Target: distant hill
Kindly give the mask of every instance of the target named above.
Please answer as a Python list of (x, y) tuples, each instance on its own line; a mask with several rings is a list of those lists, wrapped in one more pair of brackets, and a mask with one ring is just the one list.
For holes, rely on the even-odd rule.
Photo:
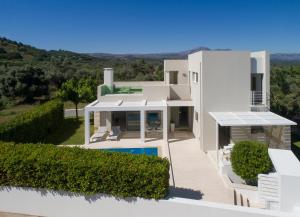
[[(122, 54), (100, 53), (87, 53), (87, 55), (100, 58), (120, 58), (124, 59), (141, 58), (162, 59), (186, 59), (189, 54), (199, 51), (206, 50), (215, 50), (228, 51), (232, 49), (211, 49), (207, 47), (202, 46), (196, 48), (183, 51), (175, 52), (160, 53), (138, 54)], [(273, 53), (275, 54), (271, 54), (271, 59), (272, 63), (288, 62), (295, 63), (300, 63), (300, 53)]]
[(277, 62), (275, 61), (291, 62), (295, 62), (300, 63), (300, 53), (276, 53), (271, 55), (271, 61)]
[[(94, 57), (98, 57), (102, 58), (107, 57), (112, 57), (129, 59), (134, 58), (141, 58), (160, 59), (183, 59), (187, 58), (188, 55), (195, 52), (205, 50), (213, 50), (207, 47), (201, 47), (203, 46), (192, 49), (178, 52), (154, 53), (152, 53), (146, 54), (148, 53), (142, 54), (121, 54), (101, 53), (86, 53)], [(213, 49), (216, 50), (231, 50), (229, 49)]]

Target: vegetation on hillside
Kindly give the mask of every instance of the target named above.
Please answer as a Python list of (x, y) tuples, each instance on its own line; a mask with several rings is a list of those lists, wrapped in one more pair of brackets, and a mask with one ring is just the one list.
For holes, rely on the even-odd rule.
[(283, 116), (288, 118), (295, 119), (299, 116), (300, 112), (300, 64), (296, 64), (292, 65), (288, 64), (273, 64), (271, 70), (271, 110)]
[[(71, 79), (75, 79), (88, 78), (94, 80), (98, 84), (103, 82), (103, 74), (102, 72), (104, 67), (113, 67), (115, 71), (115, 80), (163, 80), (163, 69), (162, 60), (153, 59), (127, 58), (120, 58), (108, 57), (98, 58), (72, 52), (62, 50), (54, 51), (48, 51), (40, 49), (4, 38), (0, 38), (0, 90), (0, 107), (4, 108), (8, 103), (23, 103), (29, 101), (51, 98), (64, 82)], [(34, 78), (34, 80), (28, 79), (28, 77)], [(96, 86), (92, 88), (96, 89)]]

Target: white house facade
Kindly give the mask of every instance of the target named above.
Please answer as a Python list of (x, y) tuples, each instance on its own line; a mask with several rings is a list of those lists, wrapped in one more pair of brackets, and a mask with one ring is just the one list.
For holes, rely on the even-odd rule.
[(122, 132), (135, 132), (142, 144), (149, 138), (157, 138), (167, 142), (170, 137), (178, 132), (190, 132), (204, 152), (221, 149), (225, 145), (241, 140), (250, 139), (259, 140), (268, 144), (270, 148), (290, 149), (290, 126), (295, 123), (269, 111), (270, 105), (270, 63), (269, 54), (265, 51), (256, 52), (240, 51), (201, 51), (189, 54), (187, 59), (177, 60), (164, 60), (164, 81), (146, 81), (118, 82), (114, 81), (113, 68), (104, 68), (104, 83), (98, 87), (97, 100), (85, 107), (85, 145), (91, 142), (89, 122), (91, 113), (94, 113), (94, 126), (96, 131), (101, 127), (110, 132), (114, 126)]

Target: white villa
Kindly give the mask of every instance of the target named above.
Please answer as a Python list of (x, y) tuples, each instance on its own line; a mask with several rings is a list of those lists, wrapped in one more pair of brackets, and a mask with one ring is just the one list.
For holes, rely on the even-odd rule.
[[(85, 107), (85, 147), (98, 149), (143, 148), (157, 148), (158, 156), (167, 157), (171, 163), (170, 176), (170, 197), (185, 198), (261, 208), (292, 212), (296, 207), (300, 207), (300, 201), (298, 197), (300, 193), (300, 164), (291, 151), (291, 133), (290, 126), (296, 123), (269, 111), (270, 107), (270, 57), (266, 51), (253, 52), (243, 51), (200, 51), (188, 55), (188, 59), (176, 60), (164, 60), (164, 81), (144, 81), (140, 82), (114, 81), (114, 72), (112, 68), (104, 68), (104, 84), (99, 86), (97, 100)], [(269, 154), (277, 173), (258, 175), (258, 187), (246, 185), (232, 170), (229, 154), (235, 142), (243, 140), (257, 140), (263, 142), (269, 146)], [(90, 116), (94, 114), (94, 132), (90, 132)]]
[[(98, 100), (85, 107), (85, 144), (91, 143), (89, 121), (90, 113), (94, 111), (94, 126), (96, 131), (101, 127), (107, 131), (111, 131), (113, 127), (118, 127), (116, 134), (122, 141), (122, 136), (129, 134), (133, 137), (140, 138), (140, 144), (156, 139), (162, 139), (165, 143), (171, 138), (184, 132), (193, 137), (204, 152), (217, 150), (233, 142), (248, 139), (255, 139), (265, 142), (272, 148), (290, 149), (290, 126), (295, 123), (269, 111), (270, 85), (270, 71), (269, 54), (264, 51), (257, 52), (223, 51), (201, 51), (188, 55), (188, 59), (178, 60), (164, 60), (164, 81), (130, 82), (115, 82), (112, 68), (104, 68), (104, 83), (98, 87)], [(102, 134), (99, 139), (105, 140)], [(94, 136), (92, 141), (97, 141)]]

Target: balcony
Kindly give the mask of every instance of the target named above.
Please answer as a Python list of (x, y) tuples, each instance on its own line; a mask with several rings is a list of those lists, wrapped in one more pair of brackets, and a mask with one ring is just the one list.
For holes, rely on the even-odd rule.
[(262, 91), (251, 91), (251, 105), (263, 105), (263, 95)]

